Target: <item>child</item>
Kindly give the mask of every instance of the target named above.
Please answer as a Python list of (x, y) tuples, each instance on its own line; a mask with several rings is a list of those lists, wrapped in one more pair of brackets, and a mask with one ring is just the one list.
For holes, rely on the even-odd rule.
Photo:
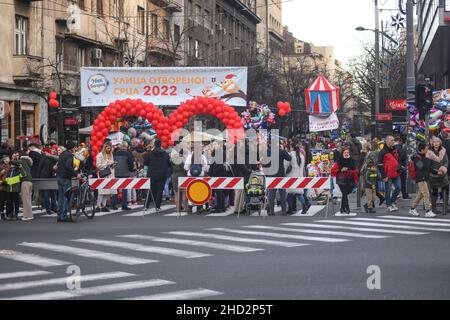
[(372, 160), (368, 165), (365, 176), (365, 190), (367, 197), (367, 203), (366, 205), (368, 209), (368, 213), (377, 213), (374, 209), (374, 200), (376, 193), (376, 189), (378, 177), (378, 173), (377, 166)]
[(430, 201), (430, 194), (428, 186), (430, 179), (431, 160), (426, 157), (428, 149), (427, 145), (424, 143), (420, 143), (418, 147), (418, 153), (411, 158), (412, 163), (410, 172), (410, 176), (415, 179), (417, 187), (417, 193), (416, 197), (412, 203), (409, 213), (414, 216), (420, 216), (416, 209), (421, 199), (423, 198), (425, 208), (426, 212), (425, 217), (428, 218), (433, 218), (437, 216), (431, 211), (432, 205)]

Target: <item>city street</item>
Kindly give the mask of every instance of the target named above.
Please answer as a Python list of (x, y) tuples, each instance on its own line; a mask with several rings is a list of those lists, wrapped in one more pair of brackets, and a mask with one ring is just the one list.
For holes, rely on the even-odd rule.
[[(125, 213), (114, 213), (89, 220), (81, 218), (77, 224), (67, 223), (57, 224), (54, 218), (42, 216), (31, 222), (0, 222), (0, 299), (234, 299), (238, 300), (257, 299), (450, 299), (450, 272), (450, 218), (446, 216), (430, 219), (409, 217), (406, 210), (409, 202), (399, 199), (400, 212), (389, 215), (379, 207), (376, 216), (358, 212), (356, 217), (335, 217), (330, 213), (326, 219), (324, 207), (314, 206), (312, 212), (317, 212), (313, 217), (285, 216), (270, 217), (226, 216), (219, 217), (199, 215), (176, 217), (172, 206), (164, 206), (162, 213), (142, 216), (140, 209)], [(373, 266), (379, 267), (381, 289), (368, 290), (368, 279), (373, 273)], [(74, 276), (79, 269), (81, 276), (80, 281)]]

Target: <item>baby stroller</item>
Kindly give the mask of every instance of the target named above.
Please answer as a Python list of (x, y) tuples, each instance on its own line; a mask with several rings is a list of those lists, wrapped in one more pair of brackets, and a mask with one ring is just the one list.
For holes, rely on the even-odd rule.
[(253, 172), (250, 176), (248, 184), (245, 187), (245, 208), (248, 215), (251, 215), (252, 210), (257, 211), (261, 216), (261, 212), (264, 208), (265, 200), (265, 176), (259, 172)]

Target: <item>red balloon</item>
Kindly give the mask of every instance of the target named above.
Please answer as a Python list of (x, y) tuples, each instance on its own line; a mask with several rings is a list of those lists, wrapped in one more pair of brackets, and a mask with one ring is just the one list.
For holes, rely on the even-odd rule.
[(153, 113), (149, 112), (146, 113), (146, 117), (150, 122), (153, 118)]
[(284, 110), (279, 110), (278, 114), (280, 115), (278, 116), (284, 117), (286, 115), (286, 111)]
[(52, 99), (56, 99), (57, 97), (57, 93), (53, 91), (51, 93), (50, 91), (49, 98)]
[(176, 122), (176, 127), (178, 128), (182, 128), (183, 127), (183, 123), (181, 121), (177, 121), (179, 122)]
[(112, 121), (106, 120), (105, 122), (105, 126), (106, 128), (110, 128), (112, 123), (110, 122)]

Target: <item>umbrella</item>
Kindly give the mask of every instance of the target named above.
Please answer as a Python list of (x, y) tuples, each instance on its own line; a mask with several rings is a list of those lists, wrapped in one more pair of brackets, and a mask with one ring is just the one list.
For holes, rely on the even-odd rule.
[(91, 126), (80, 129), (79, 130), (79, 134), (82, 135), (90, 135), (93, 129), (93, 125), (91, 125)]
[(311, 85), (309, 88), (305, 90), (307, 112), (314, 114), (327, 114), (336, 112), (339, 108), (339, 88), (334, 85), (327, 79), (321, 74)]

